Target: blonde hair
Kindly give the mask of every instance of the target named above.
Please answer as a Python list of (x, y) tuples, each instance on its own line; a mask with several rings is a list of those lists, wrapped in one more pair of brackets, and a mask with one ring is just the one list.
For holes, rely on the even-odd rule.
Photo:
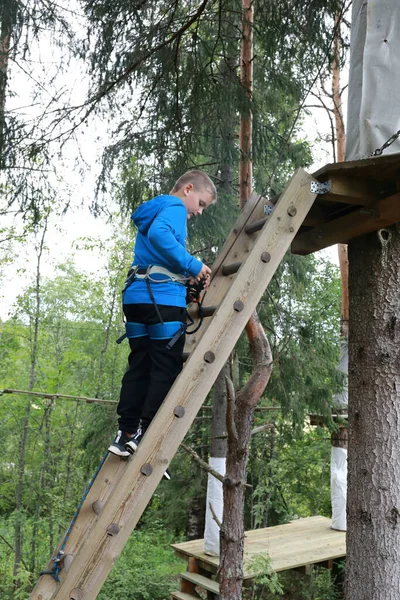
[(196, 190), (203, 189), (210, 193), (212, 197), (212, 203), (215, 203), (217, 198), (217, 192), (216, 188), (214, 184), (208, 175), (203, 171), (194, 169), (186, 172), (181, 176), (178, 179), (175, 183), (171, 193), (177, 192), (183, 187), (188, 184), (191, 183)]

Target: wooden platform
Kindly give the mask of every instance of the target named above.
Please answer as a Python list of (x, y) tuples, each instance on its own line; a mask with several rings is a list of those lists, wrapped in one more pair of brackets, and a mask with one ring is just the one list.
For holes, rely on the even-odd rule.
[(291, 249), (293, 254), (308, 254), (337, 243), (346, 243), (351, 239), (363, 234), (378, 230), (400, 221), (400, 154), (389, 154), (357, 161), (329, 164), (312, 175), (320, 182), (330, 182), (331, 188), (330, 192), (318, 196), (292, 243)]
[[(345, 532), (334, 531), (330, 528), (331, 520), (325, 517), (317, 516), (296, 520), (284, 525), (254, 530), (246, 532), (245, 545), (245, 559), (244, 563), (245, 579), (253, 578), (255, 573), (249, 568), (249, 564), (255, 556), (268, 553), (271, 559), (273, 568), (276, 572), (288, 570), (310, 565), (323, 563), (346, 555)], [(204, 554), (203, 549), (203, 539), (171, 545), (178, 556), (186, 560), (193, 556), (201, 568), (212, 573), (216, 573), (219, 565), (219, 559)]]

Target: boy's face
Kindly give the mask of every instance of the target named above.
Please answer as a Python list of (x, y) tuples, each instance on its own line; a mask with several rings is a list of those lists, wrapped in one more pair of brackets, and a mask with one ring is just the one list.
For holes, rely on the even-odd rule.
[(205, 209), (212, 203), (213, 199), (211, 193), (206, 190), (201, 188), (195, 189), (191, 183), (189, 183), (182, 188), (182, 196), (181, 198), (187, 209), (188, 213), (187, 217), (189, 220), (192, 216), (201, 215), (204, 209)]

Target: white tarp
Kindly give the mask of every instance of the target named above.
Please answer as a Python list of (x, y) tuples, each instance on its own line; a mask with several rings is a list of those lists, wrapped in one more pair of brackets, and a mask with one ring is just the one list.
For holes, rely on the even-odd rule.
[[(342, 448), (332, 447), (331, 458), (331, 483), (332, 529), (346, 531), (346, 507), (347, 485), (347, 450)], [(348, 342), (344, 338), (341, 343), (341, 351), (339, 363), (337, 367), (338, 371), (346, 375), (346, 382), (342, 391), (334, 395), (333, 401), (334, 405), (337, 409), (346, 410), (348, 403), (348, 387), (347, 383), (348, 367)]]
[[(368, 157), (394, 134), (400, 129), (400, 0), (353, 0), (348, 105), (347, 137), (346, 144), (346, 160), (355, 160)], [(393, 144), (384, 151), (385, 154), (400, 152), (400, 142), (398, 138)]]
[[(204, 553), (213, 556), (219, 556), (220, 548), (220, 529), (213, 515), (213, 511), (220, 523), (223, 518), (223, 488), (222, 483), (212, 475), (208, 474), (206, 517), (204, 537)], [(226, 469), (226, 458), (209, 457), (209, 466), (220, 474), (224, 476)], [(211, 512), (210, 504), (213, 510)]]
[(347, 486), (347, 450), (342, 448), (332, 447), (331, 452), (331, 491), (332, 513), (332, 519), (331, 528), (337, 530), (346, 531), (346, 508)]

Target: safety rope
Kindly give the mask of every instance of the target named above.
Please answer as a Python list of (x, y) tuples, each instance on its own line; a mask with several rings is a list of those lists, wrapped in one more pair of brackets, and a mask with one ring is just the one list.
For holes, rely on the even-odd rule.
[(392, 144), (399, 138), (400, 134), (400, 130), (395, 133), (379, 148), (374, 151), (371, 155), (372, 156), (378, 156), (382, 155), (383, 151)]
[(52, 558), (53, 562), (53, 566), (51, 570), (43, 571), (39, 572), (39, 576), (46, 575), (51, 575), (55, 581), (60, 582), (59, 574), (61, 570), (61, 562), (63, 558), (64, 554), (64, 549), (70, 534), (72, 530), (83, 504), (108, 455), (108, 451), (104, 456), (99, 465), (94, 475), (90, 481), (73, 516), (72, 520), (60, 547), (60, 549), (55, 557)]

